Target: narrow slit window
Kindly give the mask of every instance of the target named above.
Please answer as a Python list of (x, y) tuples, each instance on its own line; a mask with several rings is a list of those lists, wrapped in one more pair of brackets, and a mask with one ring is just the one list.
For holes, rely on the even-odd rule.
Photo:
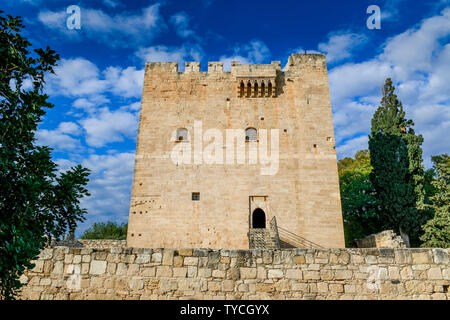
[(199, 201), (200, 199), (200, 193), (198, 192), (193, 192), (192, 195), (192, 201)]

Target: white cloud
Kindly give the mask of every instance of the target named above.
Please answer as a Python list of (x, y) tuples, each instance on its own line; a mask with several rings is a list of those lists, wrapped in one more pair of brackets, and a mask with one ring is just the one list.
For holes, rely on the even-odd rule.
[(115, 0), (103, 0), (102, 3), (108, 7), (115, 8), (118, 6), (122, 5), (119, 1)]
[(74, 138), (71, 136), (76, 136), (81, 134), (81, 130), (79, 126), (73, 122), (61, 122), (57, 128), (53, 130), (41, 129), (37, 129), (36, 134), (37, 144), (49, 146), (59, 151), (64, 150), (68, 150), (73, 151), (81, 148), (81, 144), (79, 139)]
[(79, 164), (79, 163), (76, 162), (71, 160), (65, 159), (56, 159), (55, 162), (57, 163), (59, 171), (62, 172), (64, 172), (75, 166)]
[(368, 138), (367, 134), (362, 136), (356, 137), (348, 140), (343, 143), (336, 148), (337, 153), (339, 153), (340, 157), (340, 158), (349, 157), (353, 157), (357, 151), (368, 148)]
[(85, 139), (88, 145), (94, 147), (101, 147), (111, 142), (120, 142), (124, 140), (124, 138), (135, 138), (137, 134), (138, 120), (138, 114), (135, 112), (129, 112), (121, 110), (111, 111), (107, 108), (103, 108), (99, 112), (79, 121), (86, 133)]
[(233, 49), (233, 54), (229, 55), (225, 55), (221, 56), (219, 60), (224, 62), (224, 71), (231, 71), (231, 61), (238, 61), (242, 64), (254, 63), (258, 64), (266, 62), (266, 60), (270, 58), (271, 54), (269, 48), (265, 44), (265, 43), (259, 40), (251, 40), (248, 44), (236, 45)]
[(150, 41), (162, 31), (166, 29), (167, 27), (159, 11), (160, 4), (157, 3), (142, 9), (138, 14), (128, 12), (124, 12), (120, 14), (110, 15), (101, 10), (81, 7), (81, 30), (67, 30), (66, 23), (67, 15), (64, 9), (57, 11), (44, 10), (39, 12), (38, 16), (38, 20), (48, 28), (66, 35), (81, 39), (80, 34), (86, 36), (92, 40), (101, 42), (111, 46), (128, 46)]
[(138, 70), (134, 67), (130, 67), (123, 69), (116, 67), (108, 67), (104, 72), (105, 79), (110, 85), (110, 91), (114, 94), (118, 96), (127, 97), (140, 97), (142, 93), (142, 87), (144, 79), (144, 69)]
[(55, 74), (49, 75), (48, 83), (46, 87), (49, 93), (52, 94), (67, 96), (77, 96), (95, 94), (105, 91), (109, 84), (104, 80), (100, 79), (100, 72), (95, 64), (83, 58), (76, 58), (74, 59), (62, 59), (59, 64), (55, 69)]
[[(104, 155), (92, 154), (81, 162), (81, 164), (91, 170), (87, 187), (91, 196), (81, 200), (81, 206), (87, 209), (87, 220), (78, 227), (77, 233), (81, 233), (95, 222), (104, 221), (125, 222), (127, 221), (130, 202), (132, 179), (134, 164), (134, 152), (124, 152), (120, 153), (113, 152)], [(61, 161), (62, 165), (69, 165), (71, 161), (65, 163)]]
[(180, 12), (173, 15), (170, 19), (170, 24), (171, 22), (174, 26), (178, 35), (183, 38), (187, 38), (195, 35), (193, 30), (189, 28), (189, 19), (188, 15), (184, 12)]
[(85, 111), (90, 112), (94, 112), (95, 110), (94, 106), (95, 107), (100, 106), (109, 102), (111, 101), (103, 95), (99, 94), (95, 94), (97, 95), (91, 95), (85, 98), (86, 97), (76, 99), (72, 104), (75, 108), (82, 109)]
[(73, 59), (62, 59), (59, 66), (55, 68), (55, 74), (48, 77), (49, 79), (46, 87), (47, 91), (50, 95), (59, 95), (71, 97), (81, 97), (73, 103), (74, 107), (88, 110), (95, 106), (103, 104), (109, 101), (103, 94), (108, 91), (117, 96), (124, 97), (140, 97), (144, 78), (144, 69), (138, 70), (134, 67), (128, 67), (124, 69), (117, 67), (108, 67), (101, 73), (96, 65), (89, 61), (83, 58), (77, 58)]
[(370, 130), (370, 121), (374, 112), (378, 106), (381, 98), (381, 88), (386, 77), (391, 77), (396, 85), (396, 92), (403, 104), (406, 111), (406, 117), (414, 120), (416, 132), (423, 134), (425, 140), (423, 146), (425, 165), (430, 166), (430, 156), (439, 153), (443, 153), (450, 149), (450, 140), (445, 138), (449, 133), (450, 113), (450, 45), (442, 41), (450, 36), (450, 8), (443, 10), (439, 15), (425, 19), (418, 25), (386, 41), (383, 52), (372, 59), (359, 63), (348, 63), (336, 67), (330, 70), (329, 77), (338, 154), (340, 158), (351, 154), (359, 143), (363, 148), (365, 144), (362, 134), (366, 136)]
[(363, 35), (354, 33), (333, 33), (329, 35), (328, 42), (319, 44), (318, 47), (319, 50), (326, 53), (327, 62), (334, 63), (352, 57), (352, 51), (367, 40), (367, 37)]
[(136, 54), (139, 58), (145, 62), (178, 62), (179, 68), (180, 70), (184, 70), (184, 61), (200, 61), (203, 57), (203, 51), (201, 47), (197, 45), (188, 46), (184, 45), (180, 47), (169, 47), (161, 45), (138, 49)]

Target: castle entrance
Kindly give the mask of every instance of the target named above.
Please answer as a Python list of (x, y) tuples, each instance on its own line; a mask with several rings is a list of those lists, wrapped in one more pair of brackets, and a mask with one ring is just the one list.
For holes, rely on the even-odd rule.
[(262, 209), (258, 208), (254, 210), (252, 216), (252, 227), (255, 228), (266, 228), (266, 218), (265, 213)]

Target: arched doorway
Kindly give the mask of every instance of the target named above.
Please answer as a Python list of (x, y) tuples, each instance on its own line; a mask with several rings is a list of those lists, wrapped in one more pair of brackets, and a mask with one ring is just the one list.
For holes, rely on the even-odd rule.
[(266, 228), (266, 220), (265, 213), (262, 209), (258, 208), (254, 210), (252, 216), (252, 228)]

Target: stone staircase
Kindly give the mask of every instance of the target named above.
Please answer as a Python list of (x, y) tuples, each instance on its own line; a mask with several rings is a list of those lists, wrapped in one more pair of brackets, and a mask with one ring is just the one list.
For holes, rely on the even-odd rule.
[(279, 247), (277, 236), (275, 232), (269, 229), (261, 228), (250, 228), (248, 235), (249, 235), (250, 249), (278, 249)]

